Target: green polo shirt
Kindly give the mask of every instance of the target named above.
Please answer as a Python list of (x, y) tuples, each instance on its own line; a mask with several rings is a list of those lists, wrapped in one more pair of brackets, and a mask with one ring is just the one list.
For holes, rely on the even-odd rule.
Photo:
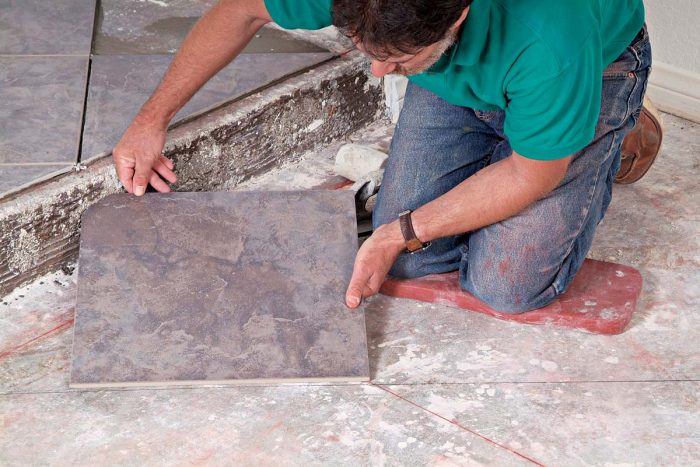
[[(622, 53), (644, 24), (644, 8), (641, 0), (475, 0), (461, 29), (458, 42), (430, 69), (408, 79), (453, 104), (480, 110), (504, 109), (505, 113), (504, 131), (514, 151), (531, 159), (550, 160), (562, 158), (581, 150), (592, 141), (601, 107), (602, 75), (604, 69)], [(284, 28), (319, 29), (332, 24), (331, 9), (332, 0), (265, 0), (268, 11), (275, 22)]]

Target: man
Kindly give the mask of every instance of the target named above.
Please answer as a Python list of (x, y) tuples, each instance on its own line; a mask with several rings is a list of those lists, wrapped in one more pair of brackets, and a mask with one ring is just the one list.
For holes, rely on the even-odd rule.
[(582, 264), (611, 199), (612, 184), (620, 164), (620, 147), (639, 117), (652, 59), (641, 0), (568, 0), (564, 3), (539, 0), (262, 0), (222, 0), (194, 27), (157, 90), (144, 106), (113, 152), (118, 175), (128, 191), (141, 196), (149, 182), (157, 191), (170, 191), (164, 180), (175, 182), (172, 163), (161, 155), (168, 121), (209, 78), (234, 58), (262, 25), (272, 20), (286, 28), (318, 29), (335, 23), (372, 61), (371, 70), (378, 78), (394, 72), (410, 76), (404, 105), (392, 142), (388, 163), (373, 219), (375, 231), (358, 252), (345, 303), (352, 308), (379, 289), (387, 274), (405, 278), (459, 270), (461, 286), (498, 311), (518, 313), (544, 306), (563, 293)]

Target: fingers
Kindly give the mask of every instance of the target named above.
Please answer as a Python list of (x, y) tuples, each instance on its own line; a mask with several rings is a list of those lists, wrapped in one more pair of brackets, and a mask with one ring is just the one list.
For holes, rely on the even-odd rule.
[(346, 305), (350, 308), (357, 308), (361, 302), (364, 290), (368, 277), (367, 271), (362, 267), (356, 263), (351, 280), (346, 293)]
[(163, 154), (161, 153), (159, 160), (159, 161), (163, 163), (170, 169), (174, 169), (174, 163), (168, 158)]
[(164, 179), (171, 183), (175, 183), (177, 181), (177, 177), (173, 171), (174, 165), (171, 161), (164, 156), (161, 155), (159, 159), (154, 163), (153, 170), (159, 174)]
[(131, 159), (122, 157), (115, 155), (115, 164), (118, 177), (128, 192), (140, 196), (144, 193), (148, 184), (159, 192), (171, 192), (170, 188), (164, 181), (164, 179), (171, 183), (177, 182), (177, 177), (173, 170), (174, 166), (173, 162), (163, 155), (160, 155), (152, 164), (149, 158), (144, 157)]
[(140, 157), (136, 157), (135, 166), (135, 174), (133, 180), (133, 193), (137, 196), (141, 196), (144, 194), (149, 181), (153, 173), (152, 168), (156, 159), (156, 158), (145, 156)]
[(376, 271), (372, 272), (369, 268), (363, 267), (361, 264), (354, 272), (346, 293), (346, 305), (350, 308), (357, 308), (361, 302), (363, 298), (367, 298), (378, 293), (386, 275), (381, 274)]
[(133, 193), (133, 180), (134, 170), (133, 166), (129, 166), (121, 162), (115, 162), (117, 176), (127, 191), (129, 193)]
[(383, 283), (387, 275), (375, 272), (369, 279), (366, 287), (365, 288), (365, 292), (369, 292), (363, 296), (368, 297), (377, 294), (380, 290)]
[(166, 193), (171, 191), (170, 187), (153, 171), (149, 180), (150, 185), (159, 192)]

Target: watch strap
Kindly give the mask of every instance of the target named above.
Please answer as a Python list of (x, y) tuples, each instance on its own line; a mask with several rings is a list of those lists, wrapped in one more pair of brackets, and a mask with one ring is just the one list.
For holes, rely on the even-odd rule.
[(405, 242), (407, 251), (412, 253), (426, 248), (429, 244), (425, 244), (420, 240), (417, 237), (413, 228), (411, 217), (411, 210), (400, 213), (399, 220), (400, 226)]

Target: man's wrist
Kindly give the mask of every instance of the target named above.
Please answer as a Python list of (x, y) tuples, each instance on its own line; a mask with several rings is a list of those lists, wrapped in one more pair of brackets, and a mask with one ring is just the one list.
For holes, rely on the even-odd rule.
[(137, 115), (134, 120), (140, 124), (154, 127), (159, 128), (165, 130), (170, 122), (170, 118), (162, 113), (147, 108), (143, 108)]
[(397, 255), (406, 249), (405, 241), (398, 220), (380, 226), (375, 233), (381, 235), (384, 240), (392, 251)]

